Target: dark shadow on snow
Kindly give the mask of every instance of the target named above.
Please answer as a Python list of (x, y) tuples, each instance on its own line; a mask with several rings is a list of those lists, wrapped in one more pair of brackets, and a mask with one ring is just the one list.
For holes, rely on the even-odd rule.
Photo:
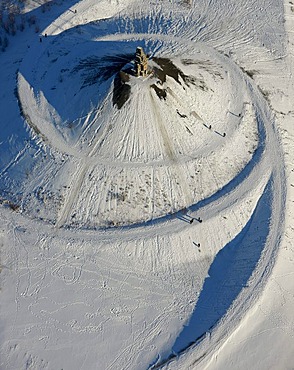
[[(27, 19), (33, 16), (34, 18), (35, 16), (38, 21), (39, 16), (40, 17), (42, 18), (42, 28), (44, 29), (47, 27), (61, 15), (65, 13), (67, 11), (74, 13), (74, 7), (79, 1), (80, 0), (75, 0), (59, 1), (53, 0), (44, 4), (40, 3), (40, 6), (37, 7), (30, 11), (26, 13), (26, 19)], [(42, 8), (45, 8), (49, 9), (44, 12), (42, 12)]]
[(203, 80), (199, 79), (194, 76), (184, 74), (169, 58), (165, 58), (153, 57), (153, 61), (159, 66), (154, 68), (154, 73), (156, 77), (160, 80), (162, 84), (166, 81), (166, 76), (173, 78), (177, 83), (181, 85), (181, 79), (189, 88), (190, 84), (191, 84), (196, 86), (204, 91), (208, 91), (208, 88)]
[(72, 72), (82, 71), (81, 77), (82, 75), (83, 81), (82, 88), (88, 86), (105, 81), (114, 76), (118, 74), (121, 69), (134, 59), (135, 53), (129, 54), (125, 54), (121, 54), (107, 55), (100, 57), (94, 55), (90, 57), (80, 60), (78, 65), (74, 68)]
[(172, 349), (172, 353), (168, 359), (163, 359), (156, 365), (149, 365), (153, 369), (157, 368), (163, 365), (171, 359), (179, 355), (192, 345), (202, 340), (226, 313), (233, 302), (243, 288), (248, 288), (247, 283), (256, 267), (261, 256), (262, 252), (265, 247), (270, 228), (270, 221), (272, 213), (271, 203), (272, 197), (272, 181), (270, 180), (257, 204), (256, 209), (247, 223), (239, 234), (221, 250), (217, 254), (208, 272), (208, 277), (205, 279), (203, 287), (195, 308), (189, 321), (177, 338)]
[(121, 109), (124, 104), (126, 103), (130, 96), (131, 92), (131, 86), (124, 81), (121, 76), (121, 74), (117, 73), (114, 79), (113, 88), (113, 97), (112, 99), (113, 105), (116, 105), (118, 109)]

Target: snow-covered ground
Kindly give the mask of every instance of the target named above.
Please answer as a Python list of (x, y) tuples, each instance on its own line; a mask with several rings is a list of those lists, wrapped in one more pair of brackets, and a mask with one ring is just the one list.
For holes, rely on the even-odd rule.
[[(294, 6), (291, 2), (254, 0), (230, 1), (156, 1), (140, 3), (134, 0), (112, 1), (70, 0), (53, 3), (45, 14), (32, 0), (24, 11), (39, 18), (40, 36), (28, 29), (11, 38), (8, 48), (0, 56), (1, 99), (0, 168), (0, 246), (1, 306), (0, 317), (0, 369), (236, 369), (284, 369), (293, 367), (294, 331), (292, 308), (294, 303), (293, 264), (293, 199), (294, 193), (292, 80), (293, 56)], [(142, 46), (149, 55), (150, 74), (145, 78), (131, 76), (122, 84), (118, 72), (132, 66), (137, 46)]]

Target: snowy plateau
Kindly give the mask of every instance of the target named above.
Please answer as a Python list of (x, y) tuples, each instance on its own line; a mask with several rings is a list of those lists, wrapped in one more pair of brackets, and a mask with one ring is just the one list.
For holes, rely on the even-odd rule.
[[(294, 369), (294, 85), (294, 2), (286, 0), (68, 0), (0, 0), (0, 366), (1, 370), (33, 369), (72, 370), (143, 370), (149, 369), (272, 370)], [(135, 55), (137, 48), (146, 52), (148, 62), (146, 74), (137, 77)]]

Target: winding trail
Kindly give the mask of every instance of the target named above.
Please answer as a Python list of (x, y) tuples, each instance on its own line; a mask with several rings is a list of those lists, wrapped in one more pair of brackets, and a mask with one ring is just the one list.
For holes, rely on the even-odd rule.
[[(52, 37), (47, 45), (34, 45), (20, 64), (18, 79), (18, 94), (25, 119), (31, 129), (27, 135), (39, 148), (37, 155), (29, 144), (11, 162), (1, 170), (1, 180), (21, 189), (23, 207), (18, 213), (2, 204), (0, 210), (3, 226), (0, 232), (4, 306), (1, 358), (6, 368), (41, 367), (90, 369), (95, 364), (109, 370), (135, 370), (148, 367), (165, 369), (208, 368), (223, 346), (254, 309), (272, 274), (283, 236), (286, 199), (284, 160), (273, 111), (255, 81), (239, 67), (244, 56), (251, 60), (274, 57), (261, 47), (264, 22), (280, 36), (279, 14), (271, 20), (266, 8), (262, 13), (260, 2), (244, 0), (239, 4), (214, 4), (211, 0), (185, 4), (167, 3), (142, 7), (127, 1), (115, 5), (108, 2), (100, 4), (111, 18), (96, 22), (99, 4), (85, 0), (75, 3), (77, 17), (69, 8), (49, 25), (44, 23), (44, 30)], [(113, 106), (107, 84), (80, 89), (81, 76), (70, 72), (70, 61), (89, 56), (98, 44), (105, 48), (98, 57), (131, 49), (137, 43), (161, 56), (175, 55), (175, 61), (197, 55), (203, 66), (197, 70), (198, 77), (211, 81), (210, 89), (195, 90), (168, 77), (166, 84), (171, 100), (159, 100), (154, 91), (144, 90), (148, 84), (131, 81), (137, 89), (121, 111)], [(185, 325), (206, 318), (197, 304), (212, 302), (208, 283), (217, 278), (216, 266), (229, 269), (238, 251), (241, 262), (256, 258), (241, 278), (237, 267), (225, 272), (235, 278), (234, 294), (221, 306), (213, 302), (222, 312), (213, 316), (214, 323), (189, 345), (177, 347), (176, 357), (171, 354), (179, 336), (185, 343)], [(67, 109), (57, 109), (60, 92), (69, 94), (76, 117), (74, 124), (82, 126), (76, 138), (67, 125)], [(105, 97), (98, 107), (93, 103), (87, 113), (79, 108), (77, 96), (89, 98), (99, 94)], [(38, 213), (43, 207), (56, 215), (56, 219), (43, 219)], [(193, 76), (193, 66), (188, 64), (181, 66), (187, 75)], [(54, 79), (61, 70), (69, 78), (57, 83)], [(45, 65), (46, 73), (34, 72), (36, 65)], [(79, 211), (82, 222), (74, 224), (71, 219)], [(220, 279), (216, 287), (229, 286), (229, 282)], [(26, 168), (33, 169), (26, 179), (22, 174)], [(136, 93), (141, 90), (149, 93), (137, 99)], [(119, 218), (129, 220), (117, 228)], [(159, 118), (150, 129), (150, 118)], [(26, 203), (36, 212), (25, 212)], [(44, 167), (42, 154), (50, 165)], [(43, 185), (44, 199), (38, 196)], [(106, 219), (111, 227), (101, 226)], [(199, 216), (204, 222), (196, 222)]]

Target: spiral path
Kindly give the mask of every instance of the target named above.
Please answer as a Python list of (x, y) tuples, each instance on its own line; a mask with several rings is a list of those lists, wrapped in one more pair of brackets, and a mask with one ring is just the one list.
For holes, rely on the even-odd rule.
[[(245, 8), (259, 15), (258, 10), (247, 2), (240, 14), (244, 19), (242, 26), (231, 17), (232, 8), (223, 9), (223, 19), (230, 19), (226, 27), (219, 27), (218, 18), (204, 2), (197, 6), (191, 2), (164, 3), (140, 9), (130, 2), (120, 13), (101, 20), (88, 11), (89, 0), (75, 4), (77, 12), (66, 10), (44, 28), (42, 43), (35, 43), (24, 55), (18, 67), (15, 92), (20, 116), (25, 126), (16, 153), (11, 148), (12, 158), (1, 170), (1, 189), (9, 187), (11, 191), (1, 191), (1, 203), (10, 206), (0, 208), (6, 231), (0, 234), (4, 244), (10, 239), (13, 247), (4, 256), (14, 273), (11, 283), (5, 285), (7, 300), (6, 321), (13, 324), (4, 327), (3, 356), (6, 368), (69, 368), (90, 369), (95, 368), (108, 369), (175, 368), (191, 349), (200, 364), (233, 332), (249, 309), (254, 306), (269, 276), (279, 247), (284, 215), (284, 166), (273, 113), (266, 96), (226, 48), (254, 50), (259, 41), (251, 32), (252, 21)], [(147, 77), (135, 77), (132, 71), (137, 46), (142, 47), (149, 56)]]

